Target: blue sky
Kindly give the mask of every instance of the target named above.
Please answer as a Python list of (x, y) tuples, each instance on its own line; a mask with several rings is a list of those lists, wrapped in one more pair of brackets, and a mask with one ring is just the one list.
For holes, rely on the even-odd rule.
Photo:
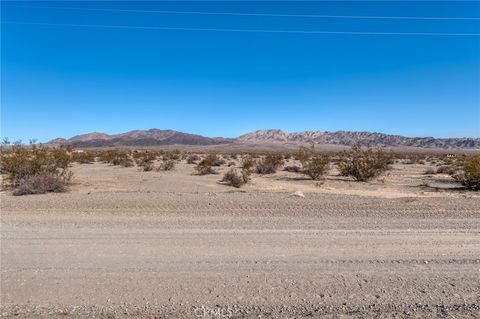
[[(290, 131), (317, 130), (325, 131), (350, 130), (373, 131), (413, 136), (458, 137), (463, 136), (480, 137), (480, 36), (373, 35), (369, 34), (324, 34), (165, 30), (110, 27), (121, 26), (226, 29), (430, 33), (480, 33), (480, 20), (382, 19), (326, 18), (280, 16), (216, 15), (135, 11), (267, 13), (294, 15), (457, 17), (480, 17), (480, 2), (359, 1), (259, 2), (251, 1), (179, 2), (157, 1), (140, 2), (84, 1), (51, 2), (1, 1), (1, 135), (14, 140), (35, 138), (44, 141), (60, 136), (65, 137), (92, 131), (115, 133), (136, 129), (160, 128), (216, 136), (234, 137), (256, 129), (278, 128)], [(112, 10), (83, 10), (87, 8)]]

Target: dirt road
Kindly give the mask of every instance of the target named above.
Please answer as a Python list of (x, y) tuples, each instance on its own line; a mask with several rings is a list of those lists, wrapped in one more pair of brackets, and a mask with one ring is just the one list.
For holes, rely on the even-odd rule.
[(83, 195), (68, 194), (32, 196), (21, 199), (2, 197), (1, 285), (2, 317), (73, 317), (119, 318), (128, 317), (169, 318), (256, 318), (350, 317), (471, 317), (480, 317), (480, 220), (477, 209), (480, 205), (479, 199), (406, 199), (384, 200), (342, 196), (343, 200), (329, 195), (308, 195), (304, 198), (291, 197), (285, 194), (256, 194), (228, 193), (219, 195), (197, 194), (184, 195), (120, 193)]

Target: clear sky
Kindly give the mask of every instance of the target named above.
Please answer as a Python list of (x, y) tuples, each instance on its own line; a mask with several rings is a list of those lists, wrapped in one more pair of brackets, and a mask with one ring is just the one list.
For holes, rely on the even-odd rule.
[[(256, 2), (252, 1), (179, 2), (157, 1), (140, 2), (86, 1), (49, 2), (1, 1), (1, 134), (13, 140), (36, 138), (41, 141), (93, 131), (112, 133), (151, 128), (171, 129), (211, 136), (233, 137), (257, 129), (278, 128), (290, 131), (317, 130), (325, 131), (350, 130), (372, 131), (414, 136), (455, 137), (480, 137), (480, 35), (457, 35), (468, 33), (480, 34), (480, 19), (430, 19), (354, 18), (350, 17), (432, 17), (455, 18), (480, 17), (480, 2), (442, 1), (419, 2), (363, 1)], [(452, 35), (366, 34), (337, 34), (238, 31), (259, 30), (412, 33), (448, 33)], [(190, 12), (227, 13), (243, 13), (247, 15), (195, 14)], [(164, 28), (188, 28), (188, 30), (168, 30)], [(351, 16), (330, 18), (319, 16)], [(248, 15), (253, 13), (274, 15)]]

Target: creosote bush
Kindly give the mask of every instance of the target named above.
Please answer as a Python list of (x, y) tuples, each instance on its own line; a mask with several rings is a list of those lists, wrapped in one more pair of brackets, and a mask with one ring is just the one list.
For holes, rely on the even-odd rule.
[(154, 152), (146, 151), (132, 151), (132, 156), (134, 160), (137, 165), (144, 168), (144, 171), (148, 171), (153, 169), (153, 163), (156, 159), (158, 155)]
[(250, 181), (250, 172), (244, 169), (240, 170), (235, 168), (231, 168), (223, 177), (221, 181), (221, 182), (225, 182), (229, 184), (234, 187), (239, 188)]
[(455, 169), (451, 172), (451, 176), (457, 181), (459, 182), (468, 189), (476, 191), (480, 191), (480, 155), (474, 155), (459, 159)]
[(303, 173), (307, 175), (314, 180), (317, 180), (321, 178), (328, 171), (329, 167), (330, 160), (328, 156), (324, 155), (318, 155), (304, 162), (303, 167)]
[(0, 172), (5, 175), (4, 186), (13, 187), (15, 195), (32, 194), (49, 192), (53, 191), (57, 192), (65, 190), (73, 174), (69, 169), (71, 161), (71, 156), (67, 150), (63, 148), (48, 148), (44, 146), (31, 145), (30, 147), (26, 147), (19, 145), (14, 145), (8, 151), (2, 150), (0, 158)]
[(103, 151), (99, 153), (99, 160), (105, 163), (109, 163), (113, 165), (118, 166), (129, 167), (134, 166), (134, 162), (130, 155), (130, 151), (124, 150), (120, 150), (117, 149), (113, 150), (109, 150)]
[(428, 167), (424, 173), (424, 175), (433, 175), (437, 174), (437, 170), (435, 168), (431, 168), (431, 166), (429, 169)]
[(197, 154), (193, 154), (188, 156), (186, 161), (188, 165), (189, 164), (197, 164), (199, 160), (200, 162), (200, 158)]
[(389, 165), (391, 162), (391, 156), (382, 150), (378, 149), (374, 150), (370, 148), (366, 149), (362, 149), (360, 145), (354, 145), (351, 150), (342, 153), (338, 162), (338, 168), (341, 175), (351, 177), (357, 181), (367, 181), (377, 177), (389, 169)]
[(213, 166), (218, 166), (219, 158), (214, 154), (209, 154), (204, 159), (199, 162), (195, 168), (197, 171), (199, 175), (215, 174), (217, 173), (213, 168)]
[(250, 174), (252, 173), (256, 165), (256, 163), (254, 159), (250, 156), (248, 155), (242, 159), (241, 168), (246, 171)]
[(176, 149), (172, 151), (165, 151), (163, 155), (163, 159), (164, 161), (171, 160), (177, 161), (181, 160), (183, 156), (182, 152), (178, 149)]
[(66, 191), (66, 186), (69, 182), (63, 177), (59, 176), (52, 173), (43, 173), (39, 175), (35, 175), (24, 178), (20, 181), (18, 185), (13, 192), (13, 195), (17, 196), (31, 194), (42, 194), (50, 192), (62, 192)]
[(436, 171), (438, 175), (439, 174), (446, 174), (453, 175), (451, 174), (455, 173), (455, 169), (449, 165), (442, 165), (438, 167)]
[(95, 162), (95, 158), (96, 156), (95, 152), (89, 151), (75, 151), (73, 152), (72, 153), (72, 162), (76, 162), (80, 164), (90, 164)]
[(169, 171), (174, 169), (175, 166), (177, 162), (174, 160), (164, 160), (159, 166), (157, 170)]
[(285, 171), (290, 172), (297, 173), (301, 172), (301, 168), (299, 166), (295, 165), (289, 165), (291, 166), (286, 166), (284, 169)]
[(271, 174), (275, 173), (278, 168), (284, 163), (283, 156), (280, 154), (268, 154), (268, 155), (257, 163), (256, 170), (258, 174)]

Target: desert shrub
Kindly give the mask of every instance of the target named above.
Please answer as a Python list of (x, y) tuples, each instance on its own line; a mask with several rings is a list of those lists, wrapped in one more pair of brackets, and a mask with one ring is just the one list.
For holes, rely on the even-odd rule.
[(242, 170), (247, 170), (245, 171), (252, 173), (254, 169), (256, 164), (255, 160), (250, 156), (246, 156), (246, 157), (242, 159), (242, 163), (241, 166)]
[(314, 153), (314, 146), (312, 143), (312, 145), (310, 148), (303, 146), (300, 147), (295, 155), (295, 159), (301, 162), (302, 164), (312, 157)]
[(290, 165), (292, 166), (287, 166), (283, 169), (286, 171), (290, 172), (297, 173), (301, 172), (301, 168), (299, 166), (295, 165)]
[(13, 195), (17, 196), (31, 194), (43, 194), (49, 192), (62, 192), (66, 191), (66, 187), (68, 183), (68, 179), (64, 177), (59, 176), (52, 173), (44, 173), (39, 175), (34, 175), (23, 178), (13, 192)]
[(389, 163), (391, 163), (391, 156), (382, 150), (378, 149), (374, 150), (370, 148), (364, 150), (358, 145), (354, 145), (350, 151), (343, 152), (340, 157), (338, 164), (338, 168), (342, 176), (350, 176), (358, 181), (367, 181), (376, 177), (377, 177), (389, 169)]
[(480, 155), (476, 155), (474, 156), (470, 156), (459, 160), (456, 166), (456, 169), (450, 173), (453, 178), (467, 188), (471, 190), (480, 191)]
[(271, 174), (275, 173), (277, 168), (273, 165), (271, 163), (267, 163), (263, 160), (259, 162), (256, 167), (256, 172), (259, 174)]
[(114, 159), (111, 163), (116, 166), (130, 167), (134, 166), (134, 161), (126, 154), (124, 154)]
[(173, 170), (177, 162), (174, 160), (165, 160), (159, 165), (158, 170), (169, 171), (169, 170)]
[(72, 152), (72, 156), (71, 158), (73, 162), (76, 162), (82, 164), (90, 164), (94, 162), (95, 160), (96, 155), (95, 152), (89, 151), (75, 151), (77, 152)]
[(142, 165), (138, 165), (143, 168), (143, 171), (152, 171), (154, 168), (153, 162), (144, 162), (146, 163), (142, 163)]
[(130, 167), (134, 165), (134, 161), (133, 160), (130, 156), (130, 152), (126, 150), (122, 150), (117, 149), (113, 150), (108, 150), (100, 152), (98, 157), (100, 161), (105, 163), (109, 163), (116, 166)]
[(431, 167), (427, 169), (424, 173), (424, 175), (433, 175), (437, 174), (437, 170), (435, 168), (431, 168)]
[(214, 164), (218, 163), (218, 157), (214, 154), (208, 154), (207, 157), (200, 161), (195, 168), (197, 171), (199, 175), (216, 174), (216, 172), (213, 168)]
[(172, 151), (166, 151), (163, 156), (163, 160), (165, 161), (172, 160), (177, 161), (181, 160), (183, 156), (181, 151), (177, 149), (176, 149)]
[(188, 156), (186, 161), (187, 161), (188, 164), (197, 164), (200, 159), (200, 158), (197, 154), (193, 154), (189, 156)]
[(283, 156), (279, 154), (269, 154), (259, 162), (257, 164), (256, 169), (257, 173), (262, 174), (270, 174), (275, 173), (278, 168), (284, 163), (283, 158)]
[(70, 156), (65, 149), (50, 149), (46, 147), (34, 147), (30, 148), (19, 146), (13, 146), (10, 152), (2, 152), (1, 155), (0, 169), (1, 173), (6, 175), (6, 179), (15, 186), (19, 184), (19, 182), (25, 178), (46, 173), (51, 173), (60, 176), (66, 176), (70, 173), (68, 169), (71, 161)]
[(241, 169), (243, 170), (237, 170), (239, 169), (232, 168), (226, 173), (225, 174), (222, 179), (221, 182), (225, 182), (230, 184), (230, 185), (234, 187), (239, 188), (245, 184), (250, 180), (250, 174), (248, 171)]
[(326, 173), (329, 168), (329, 163), (330, 161), (328, 156), (324, 155), (318, 155), (305, 162), (303, 166), (303, 173), (307, 175), (313, 179), (313, 180), (317, 180), (321, 178)]
[(221, 166), (227, 163), (226, 162), (223, 158), (220, 158), (216, 157), (212, 162), (212, 166)]
[[(48, 182), (52, 181), (52, 176), (56, 176), (65, 186), (73, 175), (69, 168), (71, 161), (71, 155), (63, 148), (49, 148), (42, 146), (39, 147), (35, 145), (27, 148), (19, 145), (15, 145), (7, 152), (2, 151), (0, 157), (0, 172), (5, 175), (4, 183), (18, 190), (17, 194), (28, 193), (27, 189), (34, 186), (38, 188), (42, 181), (41, 175), (44, 182)], [(51, 187), (44, 186), (45, 192), (50, 191)], [(21, 191), (17, 188), (22, 187)]]
[(438, 175), (439, 174), (452, 174), (454, 172), (454, 168), (452, 166), (448, 165), (442, 165), (438, 167), (436, 171)]
[(409, 165), (416, 164), (425, 164), (426, 158), (427, 160), (427, 156), (426, 154), (414, 153), (408, 153), (406, 154), (396, 154), (397, 158), (401, 159), (401, 163)]
[(142, 167), (151, 165), (156, 159), (158, 155), (154, 152), (146, 151), (135, 151), (131, 154), (134, 160), (137, 165)]

